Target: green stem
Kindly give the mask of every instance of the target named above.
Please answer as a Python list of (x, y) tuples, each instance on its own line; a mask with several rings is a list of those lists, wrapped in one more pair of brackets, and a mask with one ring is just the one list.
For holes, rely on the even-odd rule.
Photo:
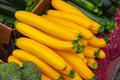
[(63, 80), (62, 75), (60, 75), (58, 79), (59, 80)]
[(84, 45), (78, 45), (77, 48), (76, 53), (80, 53), (84, 51)]
[(99, 63), (95, 62), (92, 67), (92, 69), (97, 69), (98, 68), (98, 64)]
[(98, 31), (98, 33), (103, 34), (104, 32), (104, 26), (100, 25)]
[(78, 41), (76, 40), (75, 39), (72, 43), (73, 47), (71, 48), (75, 49), (78, 45)]
[(108, 37), (105, 37), (103, 38), (105, 41), (107, 45), (110, 41)]
[(95, 75), (94, 75), (91, 80), (97, 80), (97, 76)]
[(94, 58), (95, 58), (99, 55), (100, 51), (100, 49), (98, 49), (98, 50), (94, 52)]
[(77, 40), (79, 40), (83, 38), (79, 33), (77, 36)]
[(70, 78), (74, 78), (75, 76), (75, 70), (73, 68), (68, 75)]

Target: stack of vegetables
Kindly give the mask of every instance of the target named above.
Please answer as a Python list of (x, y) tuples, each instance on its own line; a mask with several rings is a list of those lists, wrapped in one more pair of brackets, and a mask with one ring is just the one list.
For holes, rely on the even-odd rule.
[(3, 23), (7, 25), (8, 26), (13, 28), (14, 26), (14, 22), (16, 19), (15, 20), (14, 14), (16, 11), (21, 10), (30, 11), (30, 13), (39, 2), (41, 0), (0, 0), (0, 23)]
[[(41, 80), (97, 80), (97, 76), (92, 72), (93, 69), (97, 69), (99, 66), (97, 62), (97, 59), (104, 59), (106, 55), (104, 51), (101, 48), (105, 47), (109, 41), (108, 38), (104, 37), (100, 37), (96, 36), (98, 34), (111, 33), (114, 29), (116, 25), (116, 21), (113, 18), (113, 13), (108, 19), (108, 15), (104, 15), (104, 13), (110, 12), (106, 10), (102, 10), (105, 9), (100, 5), (104, 3), (101, 0), (96, 0), (96, 2), (93, 0), (64, 0), (66, 1), (60, 0), (51, 0), (51, 4), (54, 9), (50, 9), (46, 11), (46, 14), (40, 15), (42, 16), (26, 11), (19, 11), (15, 12), (15, 17), (18, 21), (15, 22), (15, 27), (17, 31), (24, 35), (24, 37), (20, 37), (16, 39), (15, 44), (18, 48), (17, 50), (16, 48), (8, 58), (8, 63), (15, 62), (21, 66), (23, 66), (24, 61), (32, 61), (38, 67), (42, 74)], [(99, 2), (100, 1), (100, 4), (96, 4)], [(34, 79), (32, 80), (36, 80), (38, 79)]]

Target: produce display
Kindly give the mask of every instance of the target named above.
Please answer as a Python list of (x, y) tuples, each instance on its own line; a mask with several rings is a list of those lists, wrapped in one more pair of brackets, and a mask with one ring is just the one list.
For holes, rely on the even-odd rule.
[[(41, 15), (36, 14), (31, 12), (36, 5), (38, 4), (39, 0), (20, 0), (19, 0), (15, 2), (15, 7), (12, 11), (14, 12), (10, 12), (4, 7), (0, 7), (0, 8), (4, 10), (2, 13), (0, 10), (0, 22), (6, 24), (10, 22), (11, 24), (7, 26), (9, 26), (15, 29), (21, 34), (24, 36), (19, 36), (15, 39), (15, 43), (16, 49), (12, 51), (7, 60), (7, 63), (4, 63), (0, 64), (0, 80), (10, 80), (8, 79), (15, 80), (68, 80), (98, 80), (98, 78), (96, 74), (95, 74), (93, 70), (97, 70), (99, 66), (97, 60), (101, 60), (105, 58), (107, 56), (105, 51), (103, 49), (109, 42), (109, 38), (105, 35), (107, 34), (111, 34), (114, 30), (116, 27), (117, 23), (114, 17), (118, 9), (120, 2), (119, 0), (64, 0), (51, 0), (51, 7), (48, 9)], [(12, 7), (11, 5), (14, 0), (2, 0), (0, 1), (0, 5), (3, 6), (3, 5)], [(19, 8), (21, 9), (18, 9), (14, 10), (15, 8)], [(8, 13), (12, 13), (9, 16)], [(17, 4), (20, 2), (21, 1), (21, 4)], [(32, 5), (33, 4), (32, 8), (30, 5)], [(7, 10), (7, 14), (6, 15), (6, 10)], [(11, 69), (13, 70), (8, 70)]]

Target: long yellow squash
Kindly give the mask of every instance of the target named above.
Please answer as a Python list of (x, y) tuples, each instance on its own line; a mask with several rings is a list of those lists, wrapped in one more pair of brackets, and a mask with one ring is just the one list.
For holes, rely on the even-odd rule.
[(92, 32), (89, 30), (85, 28), (84, 28), (77, 24), (72, 22), (58, 17), (47, 15), (42, 17), (44, 18), (48, 18), (59, 23), (66, 25), (66, 26), (71, 28), (74, 29), (78, 30), (80, 35), (85, 39), (91, 39), (93, 36)]
[(35, 40), (41, 43), (43, 43), (43, 44), (56, 49), (63, 50), (73, 50), (74, 45), (73, 42), (69, 41), (65, 41), (58, 39), (55, 38), (49, 35), (48, 35), (41, 31), (29, 25), (19, 22), (17, 24), (16, 22), (16, 27), (17, 31), (18, 31), (22, 34)]
[(18, 50), (14, 50), (12, 53), (12, 55), (19, 59), (23, 61), (32, 61), (33, 62), (38, 66), (42, 73), (43, 73), (49, 77), (54, 80), (59, 80), (61, 77), (61, 75), (55, 70), (47, 64), (41, 60), (37, 57), (33, 55), (32, 54), (27, 52), (23, 50), (17, 49)]
[(46, 76), (46, 75), (42, 74), (42, 76), (41, 80), (53, 80), (49, 78)]
[(62, 18), (73, 22), (78, 24), (85, 28), (90, 28), (91, 27), (91, 23), (89, 22), (90, 21), (81, 16), (77, 14), (72, 13), (64, 11), (50, 10), (48, 10), (47, 15), (49, 15)]
[(101, 49), (97, 48), (87, 45), (86, 47), (85, 45), (84, 51), (81, 53), (83, 53), (85, 57), (90, 57), (95, 58), (99, 55), (100, 51), (100, 50)]
[[(44, 45), (38, 42), (28, 38), (20, 37), (22, 38), (18, 38), (16, 41), (16, 46), (20, 48), (29, 52), (38, 57), (45, 62), (54, 68), (59, 71), (63, 71), (67, 68), (67, 64), (64, 59), (51, 49)], [(69, 74), (71, 70), (67, 72), (65, 73), (68, 74)]]
[(87, 60), (87, 65), (92, 69), (97, 69), (98, 68), (98, 64), (96, 60), (93, 58), (86, 58)]
[(81, 11), (75, 7), (70, 4), (65, 2), (66, 1), (60, 0), (52, 0), (51, 3), (53, 7), (57, 10), (70, 12), (73, 13), (78, 14), (91, 22), (92, 26), (91, 25), (90, 30), (95, 34), (100, 33), (104, 31), (103, 28), (104, 30), (103, 26), (102, 26), (98, 23), (94, 21), (88, 17)]
[(12, 55), (10, 55), (7, 59), (8, 63), (13, 62), (14, 62), (20, 65), (21, 68), (22, 66), (22, 61), (21, 61)]
[(61, 27), (61, 26), (56, 23), (54, 23), (50, 21), (46, 20), (40, 16), (37, 15), (33, 13), (25, 11), (18, 11), (15, 13), (15, 17), (20, 21), (27, 24), (32, 25), (32, 26), (37, 28), (47, 33), (48, 34), (55, 36), (61, 39), (66, 40), (73, 41), (77, 39), (77, 35), (75, 35), (69, 31), (62, 28)]
[(63, 51), (59, 51), (61, 50), (57, 51), (59, 50), (55, 50), (58, 54), (64, 58), (75, 70), (83, 79), (88, 80), (96, 80), (96, 76), (95, 75), (87, 66), (82, 60), (82, 58), (81, 60), (77, 54), (74, 54)]
[(99, 55), (97, 57), (100, 59), (104, 59), (106, 56), (105, 52), (101, 49)]
[(99, 38), (95, 36), (90, 40), (88, 40), (88, 44), (91, 46), (99, 48), (105, 47), (107, 44), (107, 43), (104, 38)]

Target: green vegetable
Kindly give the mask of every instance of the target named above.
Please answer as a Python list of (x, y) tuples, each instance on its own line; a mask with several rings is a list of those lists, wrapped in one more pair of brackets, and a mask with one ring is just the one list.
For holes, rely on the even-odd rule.
[(14, 13), (18, 10), (20, 10), (16, 7), (15, 7), (8, 5), (0, 3), (0, 13), (6, 15), (14, 17)]
[(104, 26), (105, 31), (109, 32), (113, 31), (113, 27), (114, 27), (112, 22), (104, 17), (102, 16), (97, 16), (91, 12), (87, 10), (82, 8), (74, 3), (69, 1), (66, 2), (76, 7), (77, 8), (87, 16), (98, 23)]
[(89, 1), (95, 5), (95, 6), (99, 7), (103, 6), (102, 5), (103, 0), (87, 0)]
[(80, 6), (80, 7), (84, 7), (82, 8), (92, 11), (96, 13), (98, 13), (98, 11), (99, 11), (97, 7), (90, 2), (86, 0), (68, 0), (71, 1)]
[(22, 80), (21, 72), (18, 70), (20, 69), (19, 65), (13, 62), (8, 64), (7, 63), (3, 64), (0, 64), (0, 80)]
[(4, 19), (2, 15), (0, 15), (0, 23), (4, 23)]
[(35, 64), (32, 63), (34, 62), (26, 61), (23, 63), (23, 67), (21, 69), (22, 74), (23, 78), (23, 80), (41, 80), (41, 75), (40, 71)]
[(9, 63), (0, 64), (0, 80), (41, 80), (41, 73), (37, 66), (32, 62), (30, 61), (24, 61), (23, 63), (23, 67), (20, 67), (17, 63), (13, 62)]

